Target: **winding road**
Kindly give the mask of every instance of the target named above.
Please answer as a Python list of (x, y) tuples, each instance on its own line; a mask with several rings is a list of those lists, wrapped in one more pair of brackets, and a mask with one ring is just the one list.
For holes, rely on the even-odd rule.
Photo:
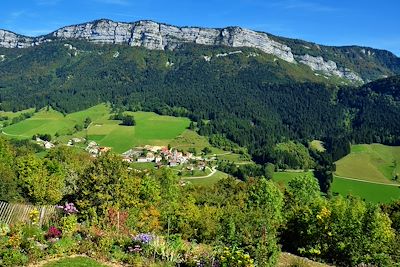
[(187, 180), (198, 179), (202, 179), (210, 177), (216, 173), (217, 171), (216, 167), (211, 168), (207, 167), (206, 168), (212, 171), (209, 174), (205, 176), (199, 176), (187, 177), (183, 177), (183, 179)]

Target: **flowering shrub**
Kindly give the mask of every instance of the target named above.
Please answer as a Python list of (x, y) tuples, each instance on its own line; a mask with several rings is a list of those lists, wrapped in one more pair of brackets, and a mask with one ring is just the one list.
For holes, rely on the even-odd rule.
[(70, 215), (62, 218), (61, 217), (60, 223), (62, 231), (64, 235), (73, 235), (78, 229), (77, 215)]
[(59, 206), (56, 207), (60, 209), (65, 213), (63, 214), (69, 215), (78, 213), (78, 210), (77, 209), (73, 203), (68, 203), (66, 202), (64, 206), (61, 205)]
[(243, 250), (232, 249), (231, 251), (229, 248), (225, 247), (218, 259), (220, 264), (218, 266), (225, 267), (235, 266), (240, 267), (255, 267), (253, 259), (251, 259), (250, 255), (246, 253), (245, 254)]
[(153, 242), (154, 236), (154, 235), (147, 233), (143, 233), (139, 234), (133, 237), (133, 241), (139, 242), (143, 244), (149, 244), (152, 240)]
[(10, 230), (9, 226), (5, 223), (0, 222), (0, 236), (4, 236), (8, 234), (10, 231)]
[(34, 209), (33, 210), (29, 212), (29, 218), (32, 224), (34, 225), (38, 223), (39, 221), (39, 212), (36, 208)]
[(54, 226), (51, 226), (48, 231), (46, 235), (46, 238), (49, 239), (60, 238), (62, 234), (62, 232)]

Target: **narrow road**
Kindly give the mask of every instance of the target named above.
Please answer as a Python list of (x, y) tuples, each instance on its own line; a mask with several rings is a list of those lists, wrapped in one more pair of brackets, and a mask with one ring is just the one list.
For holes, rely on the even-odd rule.
[(7, 136), (16, 137), (20, 137), (29, 138), (29, 136), (21, 135), (17, 135), (9, 134), (5, 132), (2, 130), (1, 129), (1, 133)]
[(211, 173), (205, 176), (199, 176), (187, 177), (183, 177), (183, 179), (191, 180), (192, 179), (202, 179), (210, 177), (216, 173), (217, 171), (216, 167), (213, 167), (212, 169), (208, 167), (205, 167), (210, 170), (211, 170)]
[(363, 180), (354, 178), (346, 177), (336, 175), (334, 176), (342, 179), (355, 181), (367, 183), (374, 184), (382, 185), (393, 186), (400, 187), (400, 184), (386, 183), (370, 181)]
[(216, 154), (212, 154), (212, 156), (220, 156), (232, 154), (234, 152), (224, 152), (226, 153)]

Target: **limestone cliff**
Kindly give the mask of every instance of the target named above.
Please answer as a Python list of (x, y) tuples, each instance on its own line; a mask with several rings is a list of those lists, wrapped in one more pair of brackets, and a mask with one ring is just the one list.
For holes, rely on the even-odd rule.
[(266, 53), (272, 54), (288, 62), (294, 62), (294, 57), (289, 47), (272, 40), (265, 33), (261, 33), (237, 27), (230, 27), (222, 29), (215, 29), (192, 27), (179, 27), (158, 23), (151, 21), (140, 21), (133, 23), (125, 23), (115, 22), (108, 20), (102, 20), (78, 25), (65, 27), (58, 30), (50, 35), (60, 39), (82, 39), (98, 43), (117, 44), (127, 44), (133, 46), (140, 46), (155, 50), (176, 49), (181, 43), (192, 43), (206, 45), (224, 45), (232, 47), (250, 47), (257, 48)]
[[(387, 75), (396, 70), (399, 59), (389, 52), (374, 50), (383, 55), (384, 63), (389, 62), (389, 66), (382, 65), (375, 53), (368, 50), (369, 55), (367, 60), (360, 56), (353, 63), (354, 56), (350, 58), (351, 53), (347, 51), (338, 55), (339, 59), (349, 57), (349, 63), (340, 64), (333, 60), (325, 60), (325, 54), (313, 56), (297, 48), (310, 46), (296, 46), (296, 42), (304, 42), (273, 36), (262, 32), (258, 32), (238, 27), (230, 27), (219, 29), (192, 27), (179, 27), (146, 20), (129, 23), (117, 22), (103, 19), (90, 22), (61, 28), (47, 35), (36, 37), (28, 37), (0, 29), (0, 47), (9, 48), (25, 48), (56, 40), (64, 40), (77, 39), (104, 44), (124, 44), (132, 46), (139, 46), (154, 50), (171, 50), (178, 49), (183, 43), (189, 43), (214, 46), (249, 47), (258, 49), (266, 53), (293, 64), (301, 63), (310, 67), (317, 75), (336, 76), (356, 83), (360, 83), (369, 78), (369, 70), (354, 70), (358, 66), (371, 66), (371, 62), (376, 65), (377, 73), (384, 68), (383, 74)], [(366, 57), (367, 53), (364, 48), (362, 56)], [(367, 64), (362, 63), (366, 60), (371, 61)]]

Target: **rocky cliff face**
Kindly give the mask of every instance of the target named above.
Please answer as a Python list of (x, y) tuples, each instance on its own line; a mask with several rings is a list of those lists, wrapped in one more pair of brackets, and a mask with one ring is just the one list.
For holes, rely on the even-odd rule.
[(264, 33), (260, 33), (236, 27), (231, 27), (223, 29), (211, 29), (192, 27), (179, 27), (162, 24), (151, 21), (141, 21), (133, 23), (122, 23), (105, 20), (73, 26), (64, 27), (51, 34), (54, 37), (62, 39), (82, 39), (98, 43), (117, 44), (127, 44), (133, 46), (140, 46), (156, 50), (174, 49), (183, 43), (192, 43), (206, 45), (224, 45), (232, 47), (250, 47), (257, 48), (266, 53), (272, 54), (288, 62), (294, 62), (294, 57), (289, 47), (272, 40)]
[(354, 72), (347, 68), (341, 67), (340, 69), (335, 62), (331, 60), (325, 61), (321, 56), (319, 57), (309, 56), (311, 55), (305, 54), (307, 55), (297, 56), (296, 57), (299, 61), (299, 62), (309, 66), (313, 71), (319, 71), (328, 76), (335, 75), (341, 78), (344, 78), (353, 82), (363, 82), (363, 79), (358, 75)]
[(67, 40), (72, 39), (79, 39), (102, 44), (126, 44), (132, 46), (139, 46), (154, 50), (173, 50), (185, 43), (191, 43), (205, 45), (222, 45), (232, 47), (249, 47), (258, 49), (266, 53), (273, 55), (278, 58), (294, 64), (302, 63), (310, 67), (313, 71), (322, 73), (327, 76), (337, 76), (348, 80), (352, 82), (363, 82), (361, 75), (350, 69), (346, 66), (342, 66), (331, 60), (327, 60), (320, 56), (317, 57), (302, 53), (294, 54), (290, 44), (277, 37), (273, 37), (267, 34), (237, 27), (229, 27), (221, 29), (217, 29), (193, 27), (179, 27), (158, 23), (151, 21), (141, 21), (130, 23), (115, 22), (110, 20), (99, 20), (97, 21), (64, 27), (54, 32), (44, 36), (36, 37), (28, 37), (20, 35), (4, 30), (0, 30), (0, 47), (11, 48), (25, 48), (37, 45), (46, 42), (50, 42), (55, 39)]
[(8, 31), (2, 30), (0, 28), (0, 47), (11, 48), (25, 48), (33, 45), (34, 40), (31, 38), (19, 35), (16, 34)]

